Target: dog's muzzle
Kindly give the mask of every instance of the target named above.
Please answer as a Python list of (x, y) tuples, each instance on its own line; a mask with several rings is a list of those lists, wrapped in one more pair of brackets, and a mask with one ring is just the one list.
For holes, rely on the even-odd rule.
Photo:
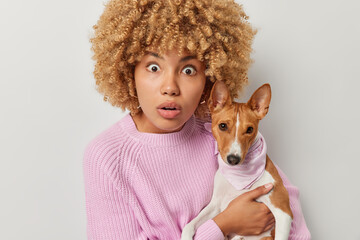
[(240, 156), (239, 156), (232, 154), (227, 156), (227, 160), (230, 165), (237, 165), (241, 160)]

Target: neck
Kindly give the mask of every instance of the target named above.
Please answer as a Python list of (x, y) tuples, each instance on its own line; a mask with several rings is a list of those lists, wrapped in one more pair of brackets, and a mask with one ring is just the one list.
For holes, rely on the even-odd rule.
[(265, 170), (266, 156), (266, 144), (264, 139), (260, 133), (258, 133), (244, 160), (244, 162), (239, 165), (233, 166), (229, 165), (222, 160), (220, 154), (218, 154), (219, 170), (226, 179), (238, 190), (247, 189), (251, 187), (255, 181), (261, 177)]

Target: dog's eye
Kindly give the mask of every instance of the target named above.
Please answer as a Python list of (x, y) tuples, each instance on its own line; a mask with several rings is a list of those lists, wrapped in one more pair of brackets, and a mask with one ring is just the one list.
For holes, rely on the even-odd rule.
[(253, 132), (253, 127), (248, 127), (246, 133), (249, 134)]
[(220, 123), (219, 125), (219, 129), (222, 131), (226, 131), (228, 128), (227, 129), (227, 124), (224, 123)]

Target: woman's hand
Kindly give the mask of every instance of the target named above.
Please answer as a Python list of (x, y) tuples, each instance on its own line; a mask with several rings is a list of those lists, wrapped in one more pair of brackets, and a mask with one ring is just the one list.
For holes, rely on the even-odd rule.
[(254, 201), (259, 197), (267, 193), (272, 189), (273, 185), (271, 183), (270, 185), (266, 184), (246, 193), (243, 194), (231, 201), (226, 209), (215, 217), (213, 219), (222, 231), (225, 237), (230, 233), (235, 233), (239, 235), (245, 236), (250, 235), (258, 235), (270, 229), (274, 226), (275, 222), (274, 216), (265, 204)]

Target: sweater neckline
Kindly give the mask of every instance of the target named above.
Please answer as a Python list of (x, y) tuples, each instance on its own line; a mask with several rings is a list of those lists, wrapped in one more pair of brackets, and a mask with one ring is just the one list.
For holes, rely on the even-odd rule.
[(137, 128), (133, 119), (129, 113), (120, 121), (121, 128), (132, 138), (147, 145), (160, 146), (171, 146), (178, 145), (182, 143), (188, 139), (192, 134), (195, 127), (195, 117), (192, 115), (188, 121), (184, 125), (181, 130), (176, 132), (170, 133), (152, 133), (140, 132)]

